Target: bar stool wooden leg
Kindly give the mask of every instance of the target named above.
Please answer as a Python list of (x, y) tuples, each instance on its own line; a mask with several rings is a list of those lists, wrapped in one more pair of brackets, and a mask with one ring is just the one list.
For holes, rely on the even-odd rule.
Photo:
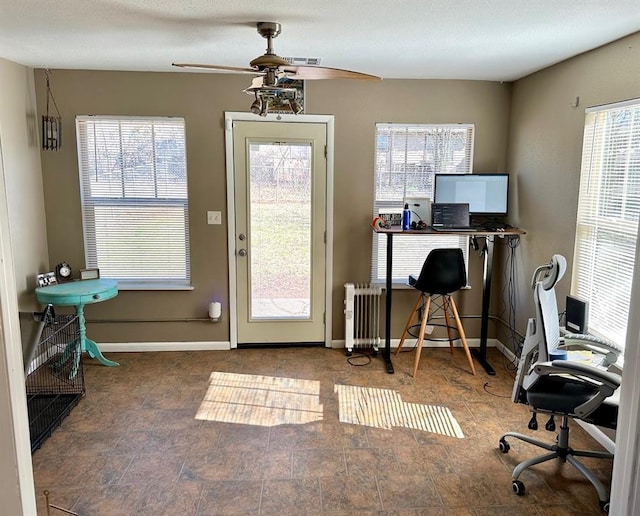
[(427, 295), (424, 311), (418, 339), (417, 344), (416, 354), (414, 364), (413, 377), (416, 377), (418, 367), (424, 339), (424, 334), (428, 318), (429, 318), (429, 312), (431, 297)]
[(423, 299), (423, 294), (420, 294), (418, 297), (403, 331), (401, 339), (399, 344), (395, 353), (396, 355), (400, 352), (409, 330), (416, 315), (419, 306)]
[(449, 314), (450, 306), (450, 295), (443, 295), (443, 307), (444, 313), (447, 332), (449, 342), (450, 346), (450, 351), (453, 355), (453, 341), (451, 331), (451, 326)]
[(455, 319), (458, 330), (463, 346), (468, 361), (473, 375), (477, 374), (476, 373), (473, 361), (468, 345), (465, 334), (457, 309), (456, 305), (453, 299), (454, 298), (450, 298), (450, 303)]

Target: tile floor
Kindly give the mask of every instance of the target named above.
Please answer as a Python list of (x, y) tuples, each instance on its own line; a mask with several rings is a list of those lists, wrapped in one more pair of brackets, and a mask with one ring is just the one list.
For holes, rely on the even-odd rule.
[[(47, 514), (42, 490), (49, 490), (51, 503), (85, 516), (152, 515), (388, 515), (459, 516), (578, 515), (601, 514), (593, 487), (568, 464), (546, 463), (522, 475), (528, 493), (521, 497), (511, 493), (510, 472), (516, 462), (539, 452), (529, 445), (511, 440), (511, 452), (502, 455), (497, 445), (500, 434), (511, 429), (527, 433), (528, 410), (509, 401), (514, 369), (495, 349), (490, 349), (490, 360), (498, 374), (489, 377), (479, 365), (477, 377), (471, 376), (462, 350), (426, 349), (423, 353), (417, 379), (412, 379), (413, 351), (394, 358), (395, 375), (386, 374), (380, 355), (367, 366), (349, 365), (343, 350), (301, 347), (204, 352), (108, 353), (121, 367), (107, 368), (90, 359), (84, 361), (87, 395), (32, 457), (39, 514)], [(195, 419), (213, 371), (301, 379), (318, 381), (323, 420), (299, 425), (258, 426)], [(397, 390), (403, 402), (448, 406), (464, 434), (464, 439), (403, 427), (383, 429), (339, 422), (339, 403), (334, 384)], [(612, 461), (585, 460), (609, 486)], [(577, 426), (571, 432), (575, 448), (599, 447)], [(541, 429), (537, 435), (553, 441), (553, 435)], [(52, 509), (52, 516), (64, 513)]]

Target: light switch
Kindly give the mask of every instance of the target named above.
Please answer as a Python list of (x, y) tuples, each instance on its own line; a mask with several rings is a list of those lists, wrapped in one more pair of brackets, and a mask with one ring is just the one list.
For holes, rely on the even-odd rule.
[(218, 225), (222, 223), (221, 220), (221, 212), (219, 211), (208, 211), (207, 214), (207, 223), (210, 224), (214, 224)]

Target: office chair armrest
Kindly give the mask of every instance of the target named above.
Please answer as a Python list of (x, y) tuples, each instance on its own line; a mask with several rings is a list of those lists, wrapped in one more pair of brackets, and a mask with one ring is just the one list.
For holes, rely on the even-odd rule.
[(618, 357), (623, 353), (623, 349), (614, 343), (597, 337), (592, 335), (567, 333), (564, 337), (564, 344), (558, 348), (566, 349), (570, 347), (577, 347), (597, 353), (605, 355), (603, 366), (606, 367), (617, 362)]
[(603, 369), (579, 362), (575, 362), (567, 360), (555, 360), (551, 362), (551, 366), (558, 372), (564, 372), (579, 377), (585, 377), (607, 386), (612, 390), (612, 393), (621, 385), (621, 376)]
[(591, 413), (599, 407), (605, 399), (613, 395), (621, 383), (621, 376), (611, 372), (582, 363), (565, 360), (555, 360), (551, 362), (538, 363), (534, 367), (535, 373), (539, 376), (558, 375), (565, 374), (582, 381), (590, 383), (598, 387), (598, 391), (596, 395), (584, 403), (575, 408), (575, 412), (579, 417), (584, 418), (588, 417)]

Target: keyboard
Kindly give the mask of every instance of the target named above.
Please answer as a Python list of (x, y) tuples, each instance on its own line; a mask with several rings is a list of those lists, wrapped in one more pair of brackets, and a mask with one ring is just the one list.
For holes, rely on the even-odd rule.
[(436, 231), (449, 232), (473, 232), (478, 231), (478, 228), (472, 227), (445, 227), (440, 226), (436, 227), (432, 227), (432, 229)]

